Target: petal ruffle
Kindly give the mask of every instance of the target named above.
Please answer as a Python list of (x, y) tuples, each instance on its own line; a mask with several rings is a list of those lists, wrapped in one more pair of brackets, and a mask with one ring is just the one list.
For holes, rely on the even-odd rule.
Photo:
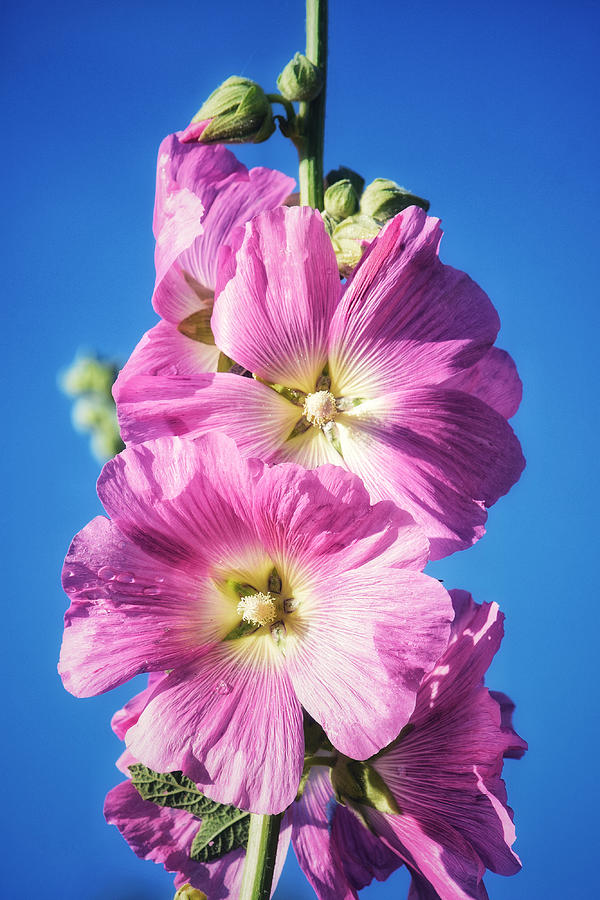
[(444, 388), (463, 391), (479, 398), (507, 419), (512, 417), (518, 410), (522, 396), (522, 384), (514, 362), (507, 352), (493, 346), (478, 362), (444, 382)]
[(227, 355), (264, 380), (311, 393), (327, 361), (327, 337), (330, 321), (339, 299), (341, 290), (335, 254), (319, 213), (308, 207), (282, 207), (259, 215), (246, 225), (244, 240), (235, 258), (235, 272), (217, 298), (212, 319), (212, 326), (217, 344)]
[(397, 216), (383, 229), (365, 254), (345, 292), (332, 321), (329, 348), (330, 370), (336, 394), (355, 397), (372, 397), (396, 389), (441, 382), (478, 360), (494, 342), (499, 326), (498, 316), (487, 296), (467, 275), (441, 263), (437, 255), (441, 232), (438, 220), (427, 216), (421, 208), (412, 207)]

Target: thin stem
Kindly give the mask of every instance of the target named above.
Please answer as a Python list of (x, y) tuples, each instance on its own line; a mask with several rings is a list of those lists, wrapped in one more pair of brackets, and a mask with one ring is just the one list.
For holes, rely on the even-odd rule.
[(323, 160), (326, 90), (327, 60), (328, 0), (306, 0), (306, 57), (320, 68), (322, 77), (322, 88), (315, 100), (301, 103), (299, 109), (299, 128), (300, 136), (297, 142), (299, 160), (300, 204), (323, 210)]
[(250, 821), (249, 835), (239, 900), (269, 900), (271, 892), (282, 814), (274, 815), (265, 815), (251, 814)]
[(292, 103), (281, 95), (274, 93), (265, 95), (271, 104), (276, 103), (281, 105), (285, 108), (287, 119), (289, 124), (292, 125), (296, 116), (294, 108)]

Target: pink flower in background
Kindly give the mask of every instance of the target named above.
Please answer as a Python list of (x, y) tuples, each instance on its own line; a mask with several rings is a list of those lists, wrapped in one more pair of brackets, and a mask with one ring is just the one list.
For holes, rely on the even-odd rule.
[(359, 808), (373, 833), (369, 833), (350, 810), (334, 803), (332, 786), (326, 769), (313, 769), (303, 799), (291, 807), (292, 838), (298, 859), (320, 900), (349, 900), (374, 877), (383, 880), (395, 866), (405, 863), (414, 875), (408, 900), (485, 900), (487, 893), (481, 880), (486, 869), (508, 876), (520, 870), (520, 860), (510, 848), (516, 836), (501, 774), (504, 757), (521, 757), (528, 746), (513, 730), (511, 720), (513, 705), (505, 695), (487, 691), (482, 679), (499, 647), (503, 631), (503, 617), (496, 604), (475, 604), (468, 592), (451, 591), (456, 613), (448, 648), (419, 690), (416, 707), (403, 737), (370, 761), (393, 794), (401, 811), (399, 815), (384, 814), (366, 806)]
[(292, 460), (310, 468), (329, 462), (344, 466), (361, 477), (374, 500), (391, 499), (414, 516), (430, 538), (433, 559), (473, 544), (483, 534), (487, 510), (520, 476), (524, 463), (519, 443), (506, 420), (520, 404), (521, 385), (510, 356), (492, 347), (499, 327), (498, 316), (484, 292), (465, 274), (441, 263), (438, 257), (440, 222), (414, 206), (394, 218), (372, 243), (347, 286), (341, 285), (334, 253), (318, 212), (308, 208), (280, 208), (258, 215), (239, 232), (221, 258), (220, 290), (211, 322), (217, 345), (227, 356), (255, 375), (255, 380), (224, 372), (184, 378), (172, 376), (118, 378), (115, 391), (124, 440), (132, 443), (165, 434), (196, 436), (216, 429), (233, 437), (244, 455), (260, 457), (270, 463)]
[(249, 170), (221, 145), (207, 146), (181, 143), (176, 133), (163, 140), (159, 147), (154, 218), (156, 277), (153, 306), (163, 320), (147, 332), (133, 352), (121, 376), (124, 380), (136, 374), (178, 373), (191, 374), (216, 370), (219, 355), (210, 330), (219, 248), (228, 242), (232, 231), (260, 212), (282, 204), (294, 188), (294, 180), (280, 172), (261, 167)]
[(259, 460), (243, 460), (230, 438), (212, 434), (196, 443), (171, 437), (130, 448), (105, 466), (98, 482), (98, 494), (111, 518), (97, 517), (75, 537), (65, 562), (64, 586), (71, 597), (59, 667), (66, 688), (79, 697), (101, 693), (143, 672), (172, 671), (155, 684), (137, 721), (125, 734), (128, 751), (155, 771), (183, 770), (212, 799), (261, 813), (279, 812), (294, 800), (302, 770), (304, 748), (302, 707), (321, 724), (333, 745), (345, 754), (363, 760), (391, 741), (413, 713), (417, 687), (446, 647), (452, 613), (450, 598), (440, 583), (420, 572), (427, 560), (427, 541), (410, 516), (386, 501), (372, 507), (361, 481), (340, 467), (324, 466), (312, 472), (291, 464), (269, 468)]

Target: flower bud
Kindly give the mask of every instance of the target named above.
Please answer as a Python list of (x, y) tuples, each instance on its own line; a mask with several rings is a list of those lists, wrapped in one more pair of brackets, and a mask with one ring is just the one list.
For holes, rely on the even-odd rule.
[(363, 177), (348, 167), (342, 166), (339, 168), (328, 172), (325, 178), (325, 187), (327, 188), (342, 180), (349, 180), (354, 188), (358, 196), (362, 194), (365, 182)]
[(343, 179), (336, 182), (325, 190), (324, 201), (325, 211), (330, 215), (340, 220), (347, 218), (357, 212), (359, 203), (357, 194), (352, 184), (349, 179)]
[(65, 393), (71, 396), (87, 393), (110, 394), (111, 388), (118, 371), (112, 363), (105, 362), (92, 356), (79, 356), (74, 361), (62, 374), (60, 380), (60, 386)]
[(174, 900), (207, 900), (206, 894), (192, 887), (191, 884), (187, 883), (178, 889), (174, 897)]
[(360, 200), (360, 212), (375, 219), (380, 223), (383, 224), (409, 206), (418, 206), (427, 211), (430, 205), (428, 201), (413, 194), (393, 181), (381, 178), (377, 178), (365, 188)]
[(336, 256), (340, 273), (343, 277), (348, 277), (359, 262), (366, 247), (378, 234), (381, 226), (371, 217), (361, 214), (357, 214), (347, 218), (335, 227), (332, 236), (332, 243)]
[(277, 85), (282, 96), (291, 101), (311, 101), (320, 93), (322, 85), (322, 77), (319, 68), (315, 65), (304, 55), (300, 53), (296, 53), (277, 78)]
[(275, 129), (270, 103), (262, 89), (258, 84), (248, 79), (236, 76), (232, 76), (213, 92), (199, 110), (188, 127), (180, 136), (181, 142), (190, 142), (196, 140), (202, 143), (259, 143), (269, 138)]

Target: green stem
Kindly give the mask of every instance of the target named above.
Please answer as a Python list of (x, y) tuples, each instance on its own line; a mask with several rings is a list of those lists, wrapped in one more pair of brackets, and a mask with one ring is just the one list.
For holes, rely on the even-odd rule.
[(250, 814), (250, 822), (249, 835), (239, 900), (269, 900), (271, 892), (282, 814), (274, 815), (266, 815)]
[(281, 105), (285, 108), (287, 119), (290, 125), (293, 125), (296, 116), (294, 108), (292, 103), (281, 95), (274, 93), (265, 95), (271, 104), (276, 103)]
[(323, 157), (326, 95), (328, 6), (327, 0), (306, 0), (306, 57), (320, 68), (322, 76), (322, 88), (318, 96), (310, 102), (301, 102), (299, 109), (299, 128), (300, 136), (297, 142), (299, 161), (300, 204), (323, 210)]

